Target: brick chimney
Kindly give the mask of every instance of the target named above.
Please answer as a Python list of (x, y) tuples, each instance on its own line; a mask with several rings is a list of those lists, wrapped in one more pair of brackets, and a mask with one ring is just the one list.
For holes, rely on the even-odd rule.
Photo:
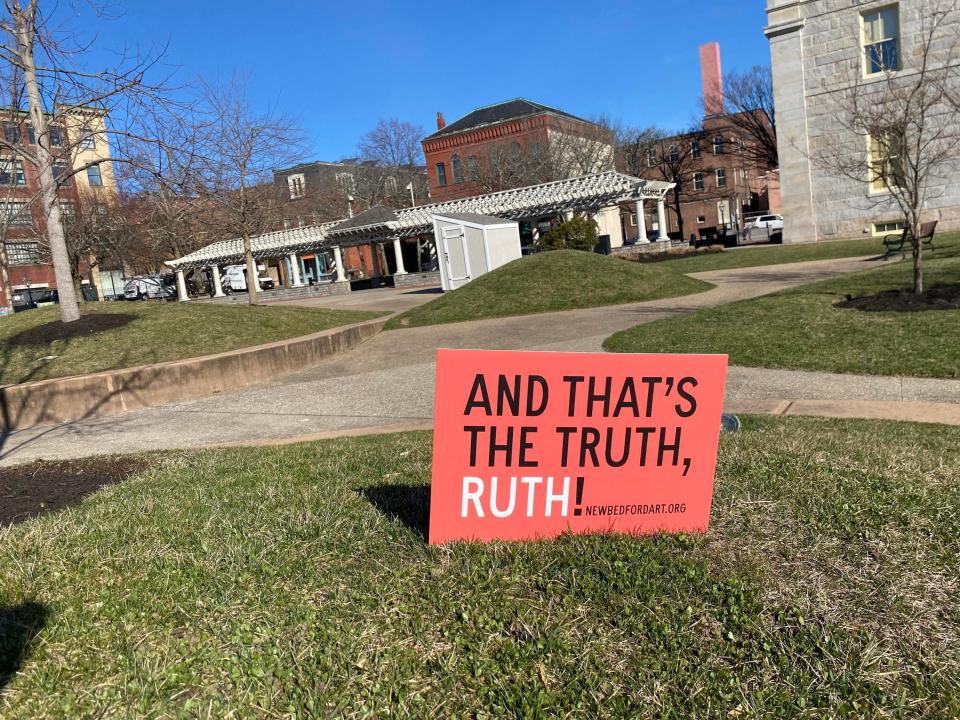
[(700, 57), (705, 115), (709, 116), (722, 115), (725, 111), (723, 92), (723, 87), (720, 46), (716, 41), (700, 46)]
[(437, 130), (441, 130), (445, 127), (446, 123), (442, 112), (437, 112), (436, 120)]

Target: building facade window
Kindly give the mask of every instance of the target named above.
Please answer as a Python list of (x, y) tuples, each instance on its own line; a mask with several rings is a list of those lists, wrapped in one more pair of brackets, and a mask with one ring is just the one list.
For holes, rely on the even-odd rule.
[(727, 181), (726, 170), (723, 168), (718, 168), (716, 171), (716, 184), (718, 188), (725, 188), (727, 185)]
[(54, 126), (49, 126), (49, 135), (51, 147), (61, 147), (63, 144), (63, 134), (61, 128)]
[(0, 222), (6, 222), (9, 227), (31, 227), (33, 223), (31, 214), (26, 202), (21, 202), (10, 201), (6, 202), (0, 202)]
[(68, 169), (66, 164), (62, 163), (55, 163), (52, 167), (54, 178), (58, 183), (60, 187), (69, 187), (71, 183), (70, 176), (66, 176)]
[(893, 234), (902, 233), (906, 226), (904, 221), (900, 220), (901, 221), (890, 221), (873, 223), (872, 235), (877, 236), (881, 236), (889, 234)]
[(65, 219), (74, 218), (76, 214), (75, 206), (74, 202), (66, 200), (62, 200), (58, 202), (61, 214)]
[(80, 144), (80, 148), (83, 150), (96, 150), (96, 140), (95, 135), (91, 133), (87, 133), (82, 137)]
[(356, 186), (355, 178), (353, 174), (348, 172), (340, 172), (335, 174), (335, 180), (340, 189), (347, 194), (352, 194), (355, 192)]
[(98, 164), (87, 168), (87, 174), (88, 182), (91, 187), (101, 187), (103, 186), (101, 170)]
[(713, 139), (713, 154), (717, 155), (723, 153), (724, 141), (722, 137), (718, 136)]
[(866, 75), (872, 75), (886, 71), (895, 71), (900, 69), (899, 31), (899, 15), (898, 6), (893, 5), (861, 13), (862, 27), (862, 39), (864, 58), (864, 71)]
[(7, 144), (14, 145), (20, 143), (20, 133), (19, 126), (13, 123), (5, 123), (3, 129), (4, 135), (4, 139)]
[(706, 216), (700, 215), (697, 219), (698, 224), (705, 224), (706, 220)]
[(630, 216), (630, 226), (632, 227), (636, 227), (637, 225), (637, 214), (635, 213), (631, 213)]
[(0, 185), (13, 186), (21, 186), (26, 185), (23, 165), (23, 161), (7, 158), (5, 159), (0, 159)]
[(694, 160), (699, 160), (702, 154), (700, 140), (695, 138), (691, 143), (691, 153)]
[(467, 175), (469, 180), (474, 181), (478, 180), (479, 174), (476, 156), (468, 156), (467, 161)]
[(679, 163), (679, 151), (677, 145), (671, 145), (669, 153), (670, 162), (673, 166)]
[(890, 188), (900, 186), (904, 175), (901, 157), (899, 135), (895, 130), (876, 136), (869, 136), (868, 170), (870, 177), (870, 191), (875, 193), (884, 192)]
[(704, 174), (701, 172), (696, 172), (694, 175), (694, 191), (704, 191)]
[(384, 181), (384, 187), (386, 193), (392, 195), (397, 193), (398, 187), (398, 182), (396, 177), (392, 176), (387, 176)]
[(441, 162), (435, 165), (437, 185), (440, 187), (444, 187), (447, 185), (446, 170), (445, 164)]
[(26, 242), (22, 243), (7, 243), (6, 246), (8, 261), (10, 265), (39, 265), (41, 260), (39, 249), (39, 244), (35, 242)]
[(31, 146), (36, 144), (36, 138), (34, 128), (28, 124), (27, 127), (27, 132), (28, 142)]
[(651, 148), (647, 151), (646, 156), (646, 163), (648, 168), (652, 168), (656, 167), (657, 163), (657, 154), (656, 150)]
[(305, 196), (306, 180), (304, 174), (295, 174), (287, 177), (289, 196), (291, 200), (299, 199)]
[(463, 172), (461, 159), (458, 154), (454, 154), (451, 158), (451, 167), (452, 179), (454, 184), (459, 184), (463, 182)]

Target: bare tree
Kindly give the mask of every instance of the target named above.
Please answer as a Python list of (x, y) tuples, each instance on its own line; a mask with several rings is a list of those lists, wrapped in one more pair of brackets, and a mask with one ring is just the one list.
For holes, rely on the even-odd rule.
[(40, 189), (36, 200), (40, 205), (59, 293), (61, 317), (64, 322), (76, 321), (80, 316), (57, 191), (72, 176), (110, 162), (105, 156), (76, 162), (77, 154), (88, 138), (85, 121), (93, 114), (101, 120), (115, 111), (113, 123), (96, 123), (96, 132), (116, 148), (125, 139), (141, 139), (145, 137), (139, 122), (145, 109), (152, 107), (164, 97), (163, 83), (151, 85), (146, 77), (156, 66), (161, 53), (125, 55), (111, 68), (87, 67), (82, 63), (89, 55), (89, 45), (78, 42), (72, 34), (58, 31), (54, 26), (56, 5), (51, 3), (49, 11), (42, 8), (40, 0), (3, 0), (0, 22), (0, 61), (8, 67), (8, 75), (21, 90), (22, 104), (13, 105), (12, 110), (18, 117), (18, 126), (27, 130), (35, 141), (31, 144), (21, 143), (19, 137), (0, 136), (0, 146), (33, 166), (39, 178)]
[(235, 79), (223, 88), (208, 88), (205, 97), (213, 118), (206, 131), (206, 151), (207, 165), (197, 189), (198, 198), (213, 205), (216, 211), (210, 218), (214, 230), (242, 239), (246, 263), (248, 296), (250, 305), (257, 304), (256, 290), (258, 274), (252, 250), (252, 239), (265, 232), (275, 229), (281, 215), (280, 209), (284, 199), (272, 184), (272, 169), (290, 164), (301, 155), (304, 142), (302, 130), (290, 120), (270, 110), (259, 112), (253, 110), (248, 102), (245, 80)]
[(391, 204), (408, 205), (410, 188), (416, 197), (425, 197), (427, 185), (421, 141), (426, 134), (424, 128), (395, 118), (381, 119), (374, 128), (363, 136), (358, 145), (361, 162), (358, 169), (358, 192), (365, 197), (370, 206), (385, 200)]
[(728, 112), (726, 119), (737, 131), (737, 135), (745, 140), (744, 153), (751, 160), (768, 169), (776, 168), (779, 164), (772, 77), (770, 67), (756, 66), (745, 72), (728, 74), (724, 79), (724, 99)]
[[(891, 47), (888, 42), (868, 46), (865, 55), (851, 66), (852, 81), (850, 89), (836, 95), (835, 120), (844, 131), (821, 143), (811, 159), (834, 174), (865, 184), (867, 201), (875, 207), (896, 208), (902, 214), (912, 249), (914, 294), (924, 291), (921, 233), (924, 209), (939, 185), (953, 181), (958, 170), (957, 149), (960, 144), (960, 123), (956, 122), (960, 106), (960, 71), (957, 64), (960, 51), (958, 0), (930, 0), (917, 14), (921, 26), (910, 42)], [(865, 81), (863, 62), (871, 72)]]

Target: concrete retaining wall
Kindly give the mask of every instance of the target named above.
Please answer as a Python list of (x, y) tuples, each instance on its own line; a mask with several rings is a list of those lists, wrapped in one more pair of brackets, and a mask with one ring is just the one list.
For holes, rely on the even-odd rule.
[(405, 288), (435, 286), (439, 287), (441, 284), (441, 277), (439, 271), (435, 272), (411, 273), (403, 275), (393, 275), (394, 288)]
[(21, 429), (39, 425), (58, 424), (184, 401), (263, 383), (279, 376), (315, 365), (324, 359), (350, 349), (379, 333), (386, 320), (380, 319), (289, 340), (202, 357), (80, 376), (69, 377), (0, 387), (0, 428), (7, 430)]

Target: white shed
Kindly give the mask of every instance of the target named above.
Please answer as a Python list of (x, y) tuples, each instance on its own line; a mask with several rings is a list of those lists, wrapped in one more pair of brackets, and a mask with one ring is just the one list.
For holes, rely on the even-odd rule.
[(521, 257), (521, 246), (518, 223), (495, 217), (472, 213), (450, 213), (442, 215), (432, 215), (438, 252), (442, 286), (444, 291), (453, 290), (466, 284), (476, 278)]

